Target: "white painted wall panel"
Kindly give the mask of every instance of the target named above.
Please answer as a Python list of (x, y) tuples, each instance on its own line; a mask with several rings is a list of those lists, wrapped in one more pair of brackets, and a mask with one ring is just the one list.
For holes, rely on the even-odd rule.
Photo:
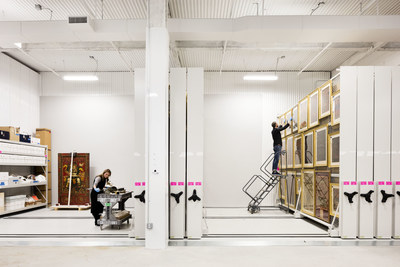
[[(169, 135), (170, 139), (170, 194), (175, 194), (175, 197), (171, 195), (169, 199), (170, 203), (170, 238), (175, 239), (180, 239), (185, 237), (185, 222), (186, 192), (185, 187), (186, 165), (186, 68), (174, 68), (170, 70), (170, 129)], [(178, 200), (175, 199), (177, 196)]]
[[(377, 184), (377, 211), (376, 232), (375, 237), (385, 239), (391, 238), (393, 234), (393, 205), (394, 197), (393, 193), (394, 188), (391, 181), (379, 181)], [(387, 194), (391, 194), (391, 197), (386, 198), (386, 203), (384, 196), (383, 191)]]
[[(202, 216), (204, 199), (203, 194), (203, 187), (204, 161), (203, 157), (204, 151), (204, 72), (202, 68), (188, 68), (187, 77), (187, 227), (187, 238), (201, 238), (202, 234)], [(201, 199), (197, 201), (189, 200), (195, 193)]]
[(39, 95), (40, 91), (39, 86), (39, 74), (35, 72), (11, 58), (1, 53), (0, 54), (0, 115), (0, 126), (11, 126), (20, 127), (30, 134), (34, 133), (36, 128), (39, 127), (40, 110), (39, 103)]
[[(359, 196), (357, 182), (355, 181), (341, 181), (341, 185), (340, 187), (341, 193), (341, 197), (339, 205), (340, 205), (340, 221), (339, 225), (340, 229), (340, 236), (343, 238), (356, 238), (358, 234), (359, 220), (358, 205), (359, 207)], [(349, 197), (345, 195), (348, 194), (353, 195), (353, 197)]]
[(391, 179), (390, 173), (391, 169), (390, 155), (391, 151), (391, 100), (392, 102), (391, 93), (391, 67), (375, 67), (375, 97), (374, 141), (374, 181), (387, 181)]
[(393, 181), (400, 181), (400, 121), (400, 67), (393, 67), (392, 70), (392, 100), (391, 104), (392, 112), (392, 126), (391, 131), (392, 129), (391, 150), (392, 154), (391, 155), (391, 177)]
[(64, 72), (60, 72), (61, 78), (50, 72), (42, 72), (41, 75), (42, 88), (41, 95), (46, 96), (71, 96), (90, 95), (94, 96), (101, 95), (134, 95), (134, 74), (127, 72), (100, 72), (96, 73), (99, 79), (98, 81), (64, 81), (61, 76), (68, 75), (93, 75), (93, 72), (86, 73), (84, 72), (74, 73)]

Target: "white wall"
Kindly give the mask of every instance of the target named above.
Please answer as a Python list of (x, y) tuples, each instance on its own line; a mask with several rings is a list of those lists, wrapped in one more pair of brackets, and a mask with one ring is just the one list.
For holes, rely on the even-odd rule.
[[(266, 158), (272, 151), (271, 122), (275, 120), (277, 115), (287, 111), (301, 99), (329, 78), (329, 73), (304, 73), (299, 76), (294, 73), (278, 73), (279, 81), (255, 82), (243, 81), (243, 73), (205, 73), (204, 142), (204, 199), (206, 207), (246, 207), (250, 199), (241, 190), (243, 186), (253, 174), (260, 174), (259, 167)], [(274, 205), (274, 195), (265, 200), (264, 205)]]
[[(134, 121), (134, 93), (133, 75), (129, 73), (105, 73), (99, 76), (99, 81), (96, 87), (96, 82), (76, 82), (68, 83), (51, 73), (42, 74), (43, 94), (40, 99), (40, 127), (52, 129), (52, 190), (52, 197), (57, 203), (58, 195), (58, 153), (70, 153), (73, 149), (80, 153), (90, 153), (90, 183), (92, 183), (95, 175), (99, 174), (108, 167), (112, 172), (111, 181), (118, 187), (123, 187), (133, 191), (133, 170), (132, 164), (134, 157), (133, 153)], [(122, 83), (120, 79), (131, 80), (132, 83)], [(126, 206), (134, 206), (129, 200)], [(107, 90), (106, 85), (111, 86)]]
[(11, 126), (20, 127), (30, 133), (34, 132), (39, 125), (39, 74), (35, 72), (11, 58), (1, 53), (0, 54), (0, 126)]

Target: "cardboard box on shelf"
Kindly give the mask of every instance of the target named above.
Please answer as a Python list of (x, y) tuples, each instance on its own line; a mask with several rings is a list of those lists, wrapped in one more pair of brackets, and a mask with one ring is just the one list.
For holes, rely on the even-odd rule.
[(15, 141), (19, 142), (19, 135), (17, 135), (16, 129), (14, 127), (10, 126), (2, 126), (1, 128), (0, 126), (0, 131), (5, 131), (9, 132), (9, 140), (11, 141)]
[(43, 128), (37, 128), (36, 131), (36, 137), (39, 138), (40, 138), (40, 144), (43, 145), (47, 145), (49, 150), (50, 148), (51, 150), (51, 130)]
[(4, 212), (5, 208), (5, 196), (4, 192), (0, 192), (0, 212)]

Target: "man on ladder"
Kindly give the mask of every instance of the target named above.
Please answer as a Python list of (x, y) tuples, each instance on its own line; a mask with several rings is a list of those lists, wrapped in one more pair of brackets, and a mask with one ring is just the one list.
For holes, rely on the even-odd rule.
[[(282, 131), (289, 127), (289, 122), (287, 122), (285, 126), (280, 125), (278, 125), (275, 121), (271, 124), (273, 129), (271, 133), (273, 138), (274, 143), (273, 141), (274, 158), (273, 162), (272, 175), (281, 175), (277, 170), (282, 147), (281, 131)], [(292, 121), (292, 118), (290, 118), (290, 121)]]

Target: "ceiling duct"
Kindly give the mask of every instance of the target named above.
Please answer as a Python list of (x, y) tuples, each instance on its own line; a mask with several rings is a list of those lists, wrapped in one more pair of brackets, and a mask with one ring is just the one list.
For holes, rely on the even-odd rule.
[(88, 17), (86, 16), (81, 16), (77, 17), (68, 17), (68, 25), (75, 31), (94, 31), (93, 21)]

